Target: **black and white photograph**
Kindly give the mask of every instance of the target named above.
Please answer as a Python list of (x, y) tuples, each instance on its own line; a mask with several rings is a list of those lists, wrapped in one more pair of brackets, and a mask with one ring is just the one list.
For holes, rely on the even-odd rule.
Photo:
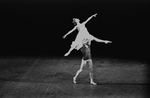
[(149, 98), (149, 66), (150, 68), (149, 59), (149, 44), (150, 4), (149, 0), (2, 0), (0, 3), (0, 21), (1, 27), (0, 36), (0, 98)]

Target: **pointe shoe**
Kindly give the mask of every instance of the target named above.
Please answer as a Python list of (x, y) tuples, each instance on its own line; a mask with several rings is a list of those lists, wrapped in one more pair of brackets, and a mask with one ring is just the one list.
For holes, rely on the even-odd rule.
[(63, 56), (67, 56), (71, 53), (67, 53)]
[(93, 85), (97, 85), (95, 82), (91, 81), (90, 83)]
[(75, 83), (76, 85), (76, 81), (75, 76), (73, 79), (73, 83)]

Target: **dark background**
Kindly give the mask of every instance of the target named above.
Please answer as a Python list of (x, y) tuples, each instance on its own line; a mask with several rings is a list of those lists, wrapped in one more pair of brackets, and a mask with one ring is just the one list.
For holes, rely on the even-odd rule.
[[(66, 40), (61, 37), (74, 27), (71, 19), (75, 17), (78, 18), (83, 22), (90, 16), (96, 13), (98, 13), (97, 17), (90, 20), (86, 26), (91, 34), (98, 38), (112, 41), (112, 44), (107, 45), (103, 43), (92, 42), (92, 53), (93, 57), (103, 57), (120, 58), (142, 60), (148, 60), (149, 52), (149, 19), (149, 0), (16, 0), (8, 1), (10, 0), (0, 1), (1, 13), (0, 23), (1, 25), (1, 32), (0, 36), (1, 41), (0, 52), (1, 56), (50, 56), (48, 57), (63, 56), (69, 50), (71, 43), (74, 40), (77, 33), (77, 30), (73, 33), (66, 37)], [(82, 56), (80, 52), (74, 50), (69, 56), (77, 56), (81, 57)]]

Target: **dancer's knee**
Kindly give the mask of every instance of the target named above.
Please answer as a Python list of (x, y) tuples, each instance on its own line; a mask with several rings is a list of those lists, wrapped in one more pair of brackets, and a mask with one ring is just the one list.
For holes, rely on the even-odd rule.
[(91, 72), (93, 72), (93, 68), (90, 67), (89, 70)]
[(74, 41), (73, 41), (71, 45), (71, 46), (73, 49), (76, 45)]
[(78, 72), (82, 72), (84, 70), (80, 69), (79, 68)]
[(91, 59), (88, 60), (89, 66), (89, 71), (92, 72), (93, 70), (93, 65)]

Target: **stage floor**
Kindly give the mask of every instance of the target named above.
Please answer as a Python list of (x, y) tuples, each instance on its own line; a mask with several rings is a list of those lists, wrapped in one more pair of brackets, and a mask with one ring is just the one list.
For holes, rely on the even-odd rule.
[(81, 60), (77, 58), (72, 58), (68, 59), (62, 58), (42, 58), (16, 58), (10, 59), (6, 58), (0, 59), (0, 97), (3, 98), (146, 98), (147, 96), (147, 65), (143, 63), (133, 61), (123, 61), (115, 59), (93, 59), (94, 69), (94, 81), (99, 85), (93, 85), (89, 84), (89, 77), (87, 68), (81, 73), (77, 79), (77, 84), (72, 83), (73, 77), (80, 66)]

